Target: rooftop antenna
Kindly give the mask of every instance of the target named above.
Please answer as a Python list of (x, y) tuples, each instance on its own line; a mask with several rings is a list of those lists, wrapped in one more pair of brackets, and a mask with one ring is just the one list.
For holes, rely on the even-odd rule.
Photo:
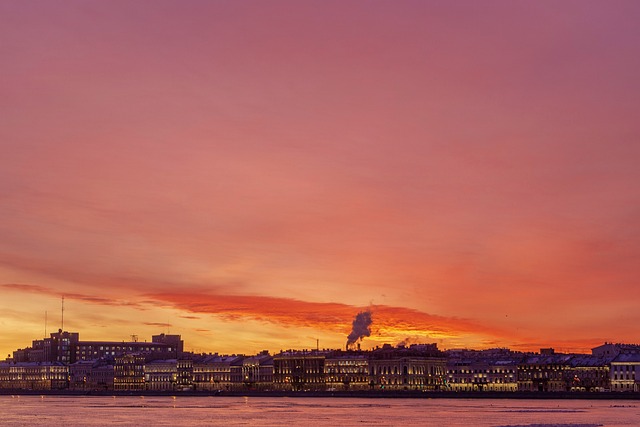
[(317, 351), (319, 351), (319, 340), (317, 337), (316, 342), (317, 345), (316, 346)]
[(44, 336), (46, 339), (47, 333), (47, 311), (45, 311), (45, 321)]
[(64, 330), (64, 296), (62, 296), (61, 314), (61, 328), (63, 332)]

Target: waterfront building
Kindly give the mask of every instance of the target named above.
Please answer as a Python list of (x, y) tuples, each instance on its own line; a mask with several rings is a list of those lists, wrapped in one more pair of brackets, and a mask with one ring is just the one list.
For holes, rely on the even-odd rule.
[(93, 361), (82, 361), (76, 362), (68, 366), (69, 370), (69, 388), (73, 390), (97, 390), (95, 391), (113, 390), (114, 376), (114, 367), (112, 361), (102, 359)]
[[(245, 356), (230, 355), (232, 356), (221, 356), (216, 354), (197, 357), (193, 358), (193, 387), (197, 390), (230, 390), (236, 386), (232, 381), (232, 367), (241, 366)], [(234, 373), (237, 369), (233, 368)]]
[(303, 350), (301, 351), (289, 350), (274, 356), (273, 361), (273, 383), (274, 389), (299, 391), (300, 390), (308, 390), (313, 391), (320, 390), (324, 390), (326, 387), (324, 366), (326, 357), (329, 352), (316, 350)]
[(92, 378), (94, 361), (81, 361), (68, 365), (69, 372), (69, 388), (73, 390), (84, 390), (91, 389), (88, 384)]
[(271, 388), (273, 381), (273, 357), (266, 351), (265, 351), (255, 356), (244, 358), (241, 365), (241, 380), (244, 388), (259, 390), (267, 390)]
[(94, 366), (90, 382), (92, 389), (97, 390), (114, 390), (114, 368), (113, 364), (105, 363), (99, 363), (98, 366)]
[(145, 363), (144, 368), (145, 390), (163, 391), (171, 391), (175, 390), (178, 383), (178, 361), (175, 359), (171, 359), (167, 360), (153, 360)]
[(628, 353), (623, 353), (617, 355), (611, 362), (610, 372), (611, 390), (615, 392), (640, 392), (640, 354)]
[(513, 392), (518, 390), (517, 373), (517, 360), (454, 360), (447, 363), (447, 370), (446, 389), (453, 391), (486, 391)]
[(445, 382), (446, 366), (446, 360), (442, 352), (438, 350), (436, 344), (415, 344), (408, 347), (401, 346), (395, 347), (386, 344), (381, 348), (372, 350), (369, 356), (370, 384), (378, 389), (437, 390), (443, 388)]
[(145, 389), (145, 381), (144, 368), (146, 361), (144, 355), (136, 354), (123, 354), (125, 355), (116, 356), (114, 366), (114, 390), (125, 391), (137, 391)]
[(336, 351), (325, 359), (325, 370), (326, 386), (328, 390), (361, 390), (370, 388), (369, 367), (369, 361), (367, 356), (364, 352), (345, 351)]
[(189, 390), (193, 389), (193, 360), (189, 358), (179, 359), (177, 362), (177, 386), (179, 390)]
[(597, 357), (590, 355), (585, 355), (575, 354), (569, 361), (570, 368), (565, 371), (566, 389), (572, 391), (590, 392), (599, 391), (609, 391), (611, 386), (610, 377), (610, 359), (606, 358)]
[(569, 375), (568, 371), (571, 369), (570, 360), (572, 356), (563, 354), (545, 355), (538, 354), (526, 357), (524, 361), (518, 365), (518, 391), (542, 391), (546, 392), (569, 391), (565, 380)]
[(51, 390), (56, 390), (68, 388), (68, 367), (62, 363), (58, 362), (27, 362), (7, 363), (0, 363), (0, 388), (7, 389)]

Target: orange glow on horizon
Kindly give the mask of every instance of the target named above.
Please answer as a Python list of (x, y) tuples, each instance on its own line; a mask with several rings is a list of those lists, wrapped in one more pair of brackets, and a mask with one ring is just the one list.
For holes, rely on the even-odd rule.
[(343, 347), (355, 314), (369, 308), (373, 315), (372, 335), (363, 341), (363, 347), (402, 342), (436, 342), (442, 348), (456, 347), (577, 350), (585, 352), (604, 341), (638, 342), (640, 255), (640, 183), (637, 94), (640, 90), (640, 4), (476, 2), (385, 2), (362, 5), (357, 2), (248, 2), (194, 2), (188, 7), (165, 1), (151, 9), (137, 2), (51, 3), (0, 2), (0, 70), (0, 352), (1, 357), (43, 335), (45, 310), (55, 325), (61, 296), (69, 303), (64, 326), (88, 338), (123, 339), (132, 334), (149, 336), (166, 328), (182, 335), (188, 347), (209, 352), (247, 352), (311, 346), (319, 339), (328, 347)]

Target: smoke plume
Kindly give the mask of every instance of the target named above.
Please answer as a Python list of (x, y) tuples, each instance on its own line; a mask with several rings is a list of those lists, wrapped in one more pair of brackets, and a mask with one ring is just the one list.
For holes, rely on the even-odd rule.
[(372, 322), (371, 313), (368, 311), (365, 311), (358, 313), (352, 323), (352, 330), (348, 337), (347, 344), (347, 348), (351, 345), (362, 339), (362, 338), (370, 336), (371, 334), (370, 326)]

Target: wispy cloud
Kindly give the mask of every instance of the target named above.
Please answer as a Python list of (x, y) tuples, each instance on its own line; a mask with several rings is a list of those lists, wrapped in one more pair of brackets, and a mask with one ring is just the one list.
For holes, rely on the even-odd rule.
[(1, 284), (0, 287), (7, 290), (30, 293), (58, 297), (68, 299), (76, 300), (88, 303), (110, 306), (126, 307), (130, 307), (142, 310), (146, 310), (146, 308), (143, 304), (134, 301), (114, 299), (95, 295), (77, 293), (75, 292), (66, 292), (48, 287), (38, 285), (26, 284)]

